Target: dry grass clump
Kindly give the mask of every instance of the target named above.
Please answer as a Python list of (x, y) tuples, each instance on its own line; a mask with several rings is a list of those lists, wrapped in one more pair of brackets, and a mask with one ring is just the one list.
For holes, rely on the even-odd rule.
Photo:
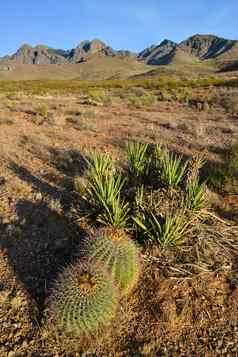
[(238, 114), (238, 94), (234, 94), (230, 95), (227, 94), (227, 95), (221, 97), (220, 100), (220, 105), (224, 108), (227, 113), (234, 115), (234, 114)]
[(110, 95), (103, 90), (101, 89), (92, 89), (88, 91), (89, 103), (90, 101), (93, 105), (94, 103), (97, 105), (109, 106), (112, 104), (112, 100)]
[(155, 95), (152, 93), (147, 91), (146, 94), (139, 96), (133, 92), (129, 92), (127, 99), (129, 106), (130, 107), (134, 108), (138, 108), (149, 107), (155, 104), (157, 99)]
[(37, 111), (38, 115), (39, 115), (45, 118), (48, 116), (49, 110), (48, 105), (46, 104), (41, 104), (37, 109)]

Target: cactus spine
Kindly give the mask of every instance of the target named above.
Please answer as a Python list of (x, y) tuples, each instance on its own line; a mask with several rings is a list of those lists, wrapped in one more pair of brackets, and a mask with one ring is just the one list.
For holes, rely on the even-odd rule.
[(140, 268), (138, 248), (132, 240), (121, 230), (112, 230), (106, 229), (98, 232), (97, 236), (91, 237), (87, 237), (81, 242), (79, 250), (79, 256), (86, 257), (102, 262), (110, 271), (114, 280), (120, 288), (122, 295), (128, 295), (136, 285), (139, 277)]
[(108, 325), (115, 316), (118, 302), (118, 290), (109, 274), (101, 264), (92, 260), (88, 261), (84, 260), (66, 268), (63, 273), (59, 276), (49, 300), (48, 307), (49, 314), (59, 330), (68, 333), (72, 333), (76, 335), (89, 335)]

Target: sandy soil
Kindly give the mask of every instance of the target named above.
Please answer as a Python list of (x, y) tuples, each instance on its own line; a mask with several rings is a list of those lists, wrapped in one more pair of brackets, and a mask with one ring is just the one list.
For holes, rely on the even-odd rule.
[[(0, 274), (0, 356), (77, 356), (76, 350), (68, 351), (49, 337), (43, 338), (39, 331), (43, 305), (49, 289), (59, 270), (72, 260), (74, 248), (86, 228), (78, 224), (66, 221), (65, 212), (70, 203), (74, 176), (82, 171), (82, 156), (92, 150), (110, 152), (116, 160), (121, 162), (125, 154), (125, 145), (128, 140), (167, 144), (170, 150), (188, 157), (198, 152), (205, 152), (209, 164), (220, 160), (219, 155), (225, 144), (238, 136), (238, 117), (217, 109), (202, 112), (179, 103), (159, 102), (148, 108), (136, 109), (129, 106), (125, 101), (115, 98), (111, 106), (94, 106), (82, 104), (79, 95), (68, 95), (41, 97), (30, 97), (22, 95), (10, 108), (3, 98), (0, 105), (0, 146), (1, 150), (0, 165), (0, 249), (1, 253)], [(159, 257), (156, 261), (145, 261), (145, 269), (139, 288), (128, 301), (122, 303), (122, 308), (127, 317), (117, 323), (103, 340), (99, 340), (88, 355), (105, 356), (218, 356), (223, 354), (232, 356), (237, 354), (237, 291), (235, 285), (230, 283), (231, 271), (227, 271), (200, 274), (191, 279), (169, 279)], [(238, 202), (235, 196), (223, 197), (211, 192), (213, 203), (222, 219), (229, 217), (235, 225)], [(46, 103), (49, 111), (47, 120), (38, 115), (38, 106)]]

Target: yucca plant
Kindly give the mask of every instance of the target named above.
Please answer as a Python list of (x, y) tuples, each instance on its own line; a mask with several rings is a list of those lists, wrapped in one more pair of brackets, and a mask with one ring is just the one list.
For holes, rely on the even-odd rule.
[(88, 165), (89, 172), (88, 175), (93, 175), (102, 176), (106, 175), (110, 172), (113, 171), (113, 164), (112, 159), (109, 155), (98, 153), (91, 153), (91, 154), (87, 160), (86, 158), (86, 161)]
[(197, 179), (187, 185), (186, 190), (185, 203), (185, 207), (191, 210), (195, 211), (199, 211), (207, 206), (208, 201), (207, 198), (207, 194), (206, 185), (205, 183), (201, 183), (198, 178)]
[(127, 144), (127, 154), (128, 158), (129, 170), (130, 174), (134, 176), (136, 178), (140, 178), (147, 175), (148, 174), (149, 164), (149, 156), (147, 155), (148, 149), (148, 144), (144, 143), (135, 142), (131, 142)]
[(81, 261), (67, 268), (61, 273), (56, 282), (47, 304), (47, 315), (49, 319), (60, 332), (73, 334), (77, 336), (89, 336), (99, 330), (109, 325), (111, 321), (115, 316), (118, 303), (118, 289), (114, 283), (112, 277), (106, 270), (102, 264), (91, 259), (90, 261)]
[(172, 153), (169, 153), (167, 149), (163, 149), (159, 146), (157, 146), (156, 154), (157, 158), (157, 166), (159, 170), (162, 179), (167, 186), (176, 189), (183, 181), (186, 175), (187, 171), (188, 162), (184, 163), (182, 161), (182, 157), (176, 155)]
[(142, 214), (137, 216), (133, 218), (139, 230), (149, 241), (153, 242), (157, 242), (163, 246), (170, 245), (175, 245), (180, 244), (183, 242), (185, 234), (188, 228), (189, 224), (186, 218), (184, 210), (179, 210), (175, 212), (168, 213), (165, 217), (160, 216), (151, 210), (146, 210)]
[(111, 273), (115, 282), (119, 287), (123, 296), (131, 292), (136, 285), (138, 281), (140, 270), (139, 251), (135, 243), (121, 230), (104, 229), (100, 231), (93, 237), (88, 236), (80, 242), (79, 251), (79, 256), (86, 257), (100, 261), (106, 266)]
[(119, 228), (122, 228), (126, 226), (129, 219), (129, 210), (130, 212), (129, 204), (121, 199), (121, 192), (125, 184), (125, 181), (119, 173), (117, 177), (109, 174), (105, 176), (98, 176), (97, 174), (93, 173), (88, 183), (88, 187), (86, 189), (86, 196), (89, 203), (93, 206), (96, 211), (97, 215), (97, 220), (101, 223)]
[(89, 158), (85, 158), (85, 161), (88, 167), (88, 169), (86, 173), (83, 177), (79, 176), (75, 177), (74, 184), (75, 190), (84, 197), (88, 185), (96, 176), (100, 180), (110, 172), (114, 171), (114, 169), (111, 157), (107, 155), (99, 153), (90, 153)]
[(208, 203), (207, 194), (206, 184), (200, 182), (199, 174), (200, 170), (204, 164), (205, 162), (204, 156), (200, 154), (201, 155), (196, 155), (191, 161), (189, 167), (186, 185), (185, 202), (185, 207), (190, 210), (197, 211), (199, 211), (207, 206)]

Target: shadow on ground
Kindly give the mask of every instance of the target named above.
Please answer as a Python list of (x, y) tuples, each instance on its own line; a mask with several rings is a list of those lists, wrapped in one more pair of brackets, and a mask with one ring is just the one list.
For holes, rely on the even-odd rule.
[(22, 282), (32, 298), (33, 298), (41, 305), (48, 291), (57, 275), (62, 268), (72, 262), (78, 241), (85, 233), (78, 225), (70, 224), (60, 215), (55, 211), (48, 207), (47, 203), (43, 202), (35, 203), (25, 200), (17, 202), (16, 209), (17, 220), (15, 224), (8, 225), (5, 230), (5, 234), (1, 234), (0, 241), (0, 248), (6, 251), (9, 261), (13, 268), (18, 279)]

